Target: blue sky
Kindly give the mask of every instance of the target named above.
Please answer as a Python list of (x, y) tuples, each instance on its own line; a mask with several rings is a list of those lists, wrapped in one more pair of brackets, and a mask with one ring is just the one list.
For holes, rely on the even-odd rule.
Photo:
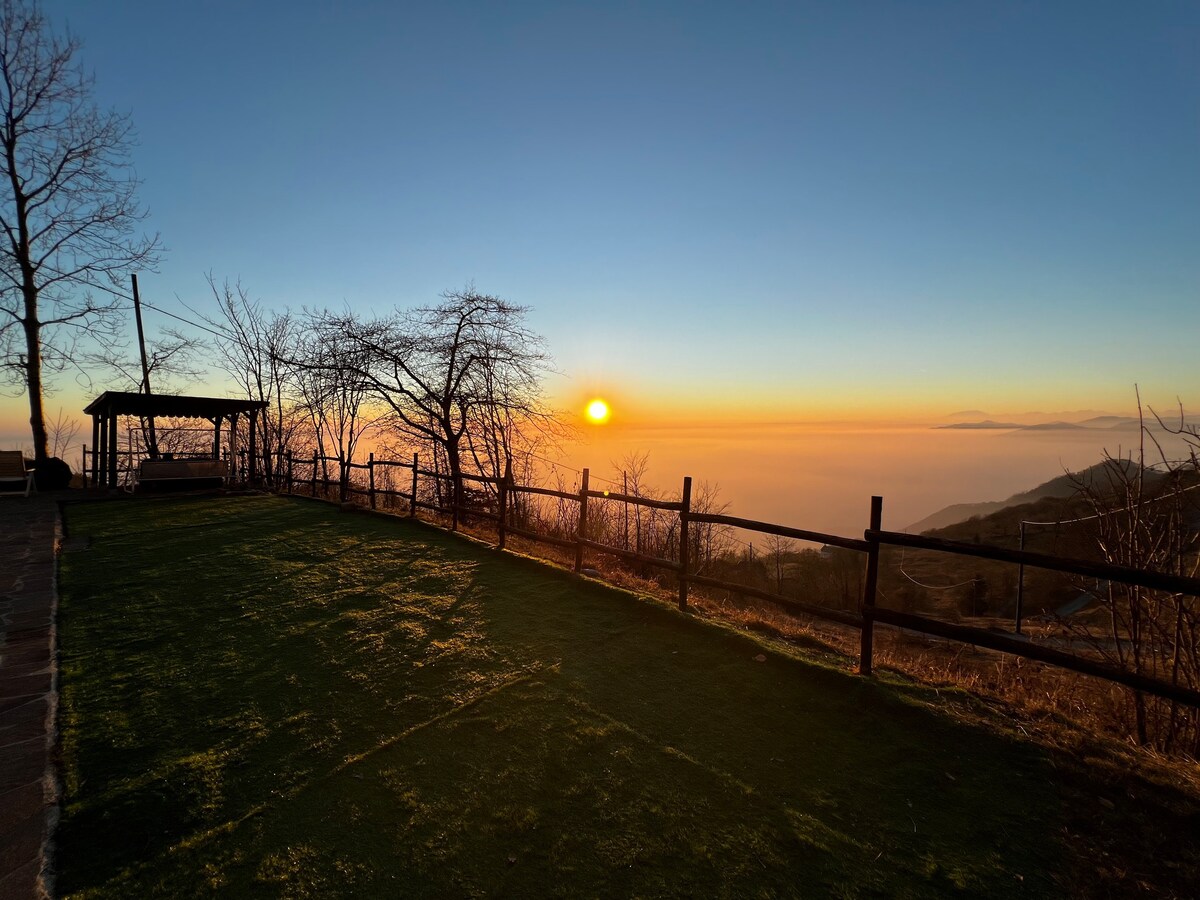
[(1200, 327), (1200, 6), (1194, 3), (438, 3), (63, 3), (43, 7), (78, 35), (101, 102), (130, 112), (141, 139), (135, 158), (150, 221), (170, 250), (158, 274), (142, 276), (142, 293), (157, 306), (205, 305), (204, 273), (239, 279), (269, 306), (351, 306), (366, 311), (423, 303), (465, 283), (534, 307), (530, 324), (546, 336), (563, 374), (550, 387), (565, 404), (599, 391), (644, 414), (823, 418), (860, 415), (932, 416), (968, 407), (992, 410), (1130, 408), (1135, 381), (1154, 400), (1200, 402), (1195, 343)]

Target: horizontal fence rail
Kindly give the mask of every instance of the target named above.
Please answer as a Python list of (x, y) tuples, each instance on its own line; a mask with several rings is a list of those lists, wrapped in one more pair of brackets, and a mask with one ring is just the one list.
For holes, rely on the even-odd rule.
[(463, 480), (478, 483), (484, 483), (488, 484), (499, 485), (501, 479), (499, 478), (488, 476), (481, 476), (464, 473), (460, 476)]
[(872, 499), (871, 523), (863, 536), (869, 545), (867, 583), (864, 593), (862, 647), (859, 670), (869, 674), (871, 661), (871, 630), (874, 621), (1038, 661), (1124, 685), (1135, 690), (1200, 709), (1200, 691), (1124, 669), (1096, 659), (1062, 651), (988, 630), (951, 623), (875, 606), (879, 550), (884, 545), (935, 551), (986, 559), (1162, 590), (1170, 593), (1200, 596), (1200, 579), (1044, 554), (883, 530), (880, 523), (882, 498)]
[[(338, 487), (339, 499), (344, 502), (349, 494), (366, 495), (373, 510), (380, 495), (405, 500), (411, 517), (420, 509), (452, 517), (451, 528), (457, 530), (461, 515), (496, 522), (499, 548), (503, 548), (509, 534), (574, 552), (574, 571), (583, 572), (587, 550), (670, 573), (678, 580), (679, 608), (687, 610), (689, 585), (725, 591), (769, 603), (791, 613), (822, 619), (861, 631), (859, 672), (871, 675), (875, 622), (1029, 659), (1097, 678), (1200, 709), (1200, 691), (1119, 668), (1102, 660), (1045, 646), (1021, 637), (876, 606), (880, 549), (888, 545), (967, 556), (1133, 585), (1183, 595), (1200, 596), (1200, 579), (1044, 554), (882, 530), (882, 498), (872, 498), (870, 525), (858, 539), (732, 516), (691, 511), (691, 478), (684, 478), (681, 500), (665, 500), (589, 488), (589, 469), (582, 470), (579, 489), (575, 492), (515, 483), (508, 468), (503, 478), (461, 472), (457, 481), (451, 473), (423, 468), (418, 453), (409, 461), (370, 458), (365, 465), (314, 454), (307, 458), (287, 456), (286, 489), (290, 494), (296, 485), (308, 485), (315, 497), (318, 485)], [(689, 526), (716, 525), (835, 547), (864, 554), (866, 567), (858, 612), (818, 605), (694, 572), (689, 557)], [(677, 559), (669, 559), (593, 540), (589, 532), (589, 500), (608, 501), (675, 514)], [(576, 509), (574, 534), (551, 533), (533, 526), (514, 514), (514, 499), (524, 495), (559, 500), (561, 528), (562, 503)], [(403, 490), (376, 484), (376, 469), (383, 467), (411, 470), (411, 483)], [(485, 485), (489, 509), (463, 502), (463, 483)], [(313, 466), (309, 478), (294, 476), (293, 466)], [(355, 484), (349, 475), (366, 470), (367, 485)], [(421, 478), (432, 480), (424, 495), (418, 490)], [(322, 463), (329, 463), (331, 478), (321, 475)]]
[(632, 561), (679, 573), (681, 569), (678, 563), (670, 560), (638, 553), (587, 539), (578, 539), (579, 543), (585, 547)]
[(700, 585), (741, 594), (772, 603), (794, 612), (825, 619), (856, 628), (861, 628), (863, 624), (862, 615), (807, 603), (748, 586), (740, 585), (705, 576), (693, 575), (686, 576), (689, 582)]
[(605, 491), (587, 490), (588, 497), (632, 504), (669, 511), (681, 511), (683, 507), (681, 502), (671, 501), (665, 501), (648, 498)]
[(1007, 562), (1172, 592), (1200, 596), (1200, 579), (1136, 569), (1105, 563), (1098, 563), (1026, 551), (933, 538), (896, 532), (867, 530), (866, 538), (888, 545), (931, 550)]
[(564, 548), (573, 549), (576, 545), (575, 539), (563, 538), (510, 525), (507, 528), (508, 533), (516, 535), (532, 540), (559, 546)]
[(567, 500), (577, 500), (579, 495), (558, 490), (531, 486), (519, 485), (510, 485), (510, 489), (517, 492), (554, 497)]
[(825, 544), (851, 550), (865, 552), (869, 550), (870, 545), (867, 541), (849, 538), (725, 515), (694, 513), (689, 517), (693, 522), (717, 524), (810, 542)]
[(1192, 706), (1200, 707), (1200, 692), (1123, 670), (1101, 662), (980, 628), (950, 623), (879, 607), (874, 614), (876, 620), (900, 627), (1039, 661), (1063, 668), (1115, 682), (1139, 690)]

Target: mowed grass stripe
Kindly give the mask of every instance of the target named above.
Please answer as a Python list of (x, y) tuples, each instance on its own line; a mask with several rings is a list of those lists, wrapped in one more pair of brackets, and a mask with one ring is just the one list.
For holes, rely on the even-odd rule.
[(64, 556), (61, 589), (62, 736), (66, 797), (59, 837), (59, 887), (66, 896), (276, 895), (281, 896), (941, 896), (968, 891), (1006, 897), (1051, 892), (1060, 826), (1049, 769), (1035, 748), (936, 713), (930, 693), (910, 685), (871, 682), (680, 614), (666, 607), (409, 522), (341, 514), (335, 508), (281, 498), (246, 497), (77, 505), (67, 511), (71, 534), (90, 536), (90, 549)]

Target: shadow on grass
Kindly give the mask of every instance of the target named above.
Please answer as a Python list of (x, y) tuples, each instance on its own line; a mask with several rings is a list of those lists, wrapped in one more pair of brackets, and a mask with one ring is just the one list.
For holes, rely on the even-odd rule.
[(72, 534), (90, 536), (92, 549), (65, 555), (61, 580), (62, 740), (66, 799), (59, 836), (60, 890), (97, 896), (167, 896), (214, 891), (292, 896), (450, 895), (841, 896), (1039, 895), (1054, 891), (1061, 825), (1053, 771), (1036, 748), (934, 712), (929, 691), (864, 680), (656, 604), (405, 521), (342, 515), (328, 507), (273, 498), (229, 498), (79, 506), (67, 511)]

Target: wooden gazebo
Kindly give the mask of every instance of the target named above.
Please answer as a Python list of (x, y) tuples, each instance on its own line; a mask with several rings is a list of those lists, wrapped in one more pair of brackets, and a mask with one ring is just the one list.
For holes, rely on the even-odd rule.
[(119, 416), (196, 418), (209, 421), (213, 426), (213, 457), (219, 459), (222, 421), (229, 420), (231, 435), (236, 435), (237, 419), (244, 414), (249, 418), (248, 475), (252, 482), (256, 477), (256, 418), (267, 406), (266, 402), (253, 400), (107, 391), (94, 400), (83, 410), (93, 421), (92, 483), (98, 486), (116, 486), (118, 467), (117, 421)]

